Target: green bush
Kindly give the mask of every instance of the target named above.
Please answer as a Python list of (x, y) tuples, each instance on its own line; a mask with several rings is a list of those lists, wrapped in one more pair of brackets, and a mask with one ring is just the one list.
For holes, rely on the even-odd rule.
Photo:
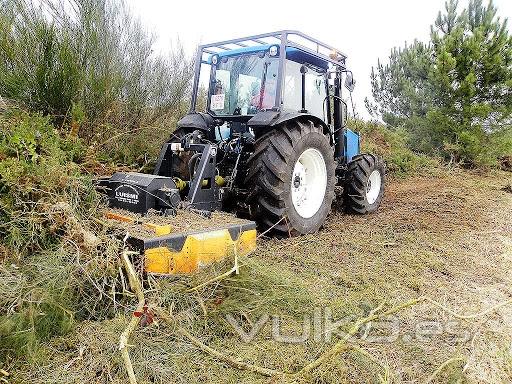
[(115, 161), (132, 163), (145, 153), (157, 154), (162, 141), (168, 138), (177, 117), (186, 111), (193, 67), (191, 58), (187, 58), (179, 42), (169, 54), (158, 55), (153, 52), (153, 38), (130, 13), (122, 0), (74, 0), (63, 2), (56, 0), (43, 0), (37, 3), (21, 0), (0, 0), (0, 96), (18, 101), (31, 110), (52, 116), (52, 121), (67, 135), (78, 136), (89, 146), (91, 155), (104, 154)]
[(58, 228), (52, 227), (48, 211), (51, 206), (59, 201), (70, 201), (79, 213), (92, 209), (95, 193), (91, 179), (83, 176), (78, 165), (74, 162), (82, 157), (84, 150), (79, 139), (63, 139), (49, 121), (49, 117), (44, 117), (40, 114), (31, 114), (19, 111), (12, 111), (0, 116), (1, 135), (0, 140), (0, 234), (1, 242), (12, 252), (11, 257), (18, 258), (30, 252), (48, 248), (58, 237)]
[(105, 293), (107, 287), (115, 292), (118, 273), (116, 261), (120, 247), (118, 240), (111, 238), (101, 226), (95, 226), (98, 219), (100, 198), (94, 189), (91, 177), (83, 175), (79, 162), (83, 157), (84, 147), (78, 138), (62, 137), (50, 122), (50, 118), (37, 113), (29, 113), (18, 110), (12, 110), (0, 116), (0, 293), (0, 363), (17, 356), (33, 359), (37, 358), (40, 343), (48, 338), (68, 332), (76, 320), (110, 317), (114, 312), (111, 296)]
[(408, 145), (415, 150), (430, 154), (441, 155), (450, 163), (455, 162), (467, 166), (497, 166), (499, 157), (511, 156), (512, 114), (512, 36), (507, 28), (507, 20), (500, 17), (493, 3), (483, 4), (482, 0), (470, 0), (465, 8), (458, 7), (457, 0), (446, 1), (444, 12), (440, 12), (431, 28), (430, 41), (426, 43), (416, 41), (401, 48), (393, 48), (386, 64), (380, 63), (372, 71), (372, 93), (376, 106), (367, 100), (367, 109), (376, 117), (381, 117), (390, 127), (401, 127), (409, 133)]
[(386, 163), (386, 167), (388, 174), (397, 177), (401, 177), (422, 172), (430, 173), (433, 170), (439, 167), (439, 160), (434, 157), (430, 157), (420, 153), (413, 152), (408, 146), (409, 136), (405, 130), (393, 130), (378, 122), (368, 122), (360, 120), (349, 121), (349, 128), (354, 130), (360, 134), (361, 138), (361, 152), (374, 153), (383, 157)]

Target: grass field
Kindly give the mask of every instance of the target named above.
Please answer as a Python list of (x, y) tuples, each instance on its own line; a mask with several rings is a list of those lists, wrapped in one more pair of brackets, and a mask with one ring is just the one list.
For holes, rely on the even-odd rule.
[[(426, 296), (459, 314), (479, 313), (512, 298), (512, 211), (511, 174), (503, 172), (481, 174), (457, 170), (389, 182), (381, 210), (375, 215), (359, 216), (333, 213), (322, 231), (317, 234), (284, 240), (262, 239), (256, 252), (242, 261), (241, 273), (194, 294), (182, 295), (175, 288), (180, 281), (152, 280), (146, 292), (150, 305), (162, 307), (182, 326), (211, 347), (240, 360), (286, 372), (294, 372), (316, 358), (338, 339), (336, 335), (327, 341), (318, 322), (316, 330), (303, 324), (315, 324), (315, 314), (341, 321), (339, 329), (343, 331), (384, 301), (390, 307), (420, 296)], [(335, 357), (314, 370), (303, 381), (319, 383), (425, 382), (445, 362), (432, 381), (446, 383), (503, 383), (512, 381), (512, 305), (504, 306), (490, 313), (464, 321), (427, 301), (363, 328), (351, 341), (369, 353), (350, 350)], [(117, 347), (119, 338), (133, 308), (128, 306), (117, 317), (99, 322), (81, 322), (72, 333), (45, 344), (39, 357), (12, 374), (12, 382), (54, 383), (85, 382), (128, 382)], [(167, 324), (158, 320), (150, 326), (137, 329), (130, 341), (130, 354), (139, 383), (198, 383), (203, 382), (242, 383), (263, 383), (280, 381), (232, 368), (199, 350)], [(267, 314), (269, 319), (251, 342), (244, 342), (226, 319), (229, 314), (246, 332)], [(311, 333), (304, 342), (286, 343), (272, 337), (272, 322), (280, 324), (280, 334), (304, 336), (303, 328)]]

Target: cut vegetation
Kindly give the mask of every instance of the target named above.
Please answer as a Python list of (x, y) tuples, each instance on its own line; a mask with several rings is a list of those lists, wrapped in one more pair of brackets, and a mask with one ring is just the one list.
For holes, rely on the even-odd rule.
[[(264, 240), (254, 255), (241, 260), (241, 273), (187, 295), (182, 288), (193, 286), (207, 278), (199, 274), (181, 282), (150, 278), (145, 292), (150, 308), (163, 310), (172, 318), (173, 326), (159, 318), (148, 327), (136, 329), (130, 341), (130, 352), (134, 370), (139, 382), (268, 382), (268, 377), (232, 368), (202, 351), (175, 330), (182, 326), (207, 345), (242, 361), (285, 372), (294, 372), (316, 358), (338, 340), (315, 342), (313, 334), (303, 343), (283, 343), (270, 338), (272, 318), (280, 318), (283, 335), (301, 335), (305, 315), (313, 319), (315, 311), (330, 311), (333, 320), (344, 319), (341, 329), (345, 331), (358, 319), (366, 316), (383, 301), (390, 307), (424, 295), (457, 313), (465, 314), (482, 312), (512, 298), (510, 268), (512, 260), (512, 227), (510, 221), (512, 195), (502, 190), (510, 179), (509, 173), (481, 174), (456, 170), (440, 171), (434, 176), (421, 176), (391, 182), (379, 214), (363, 217), (333, 214), (319, 234), (284, 240)], [(506, 382), (511, 380), (512, 306), (503, 306), (494, 311), (467, 321), (461, 320), (427, 301), (397, 313), (397, 317), (363, 330), (354, 341), (372, 356), (350, 350), (326, 362), (311, 372), (306, 381), (331, 383), (344, 382), (378, 382), (380, 378), (393, 382), (421, 382), (447, 362), (433, 380), (440, 382)], [(126, 372), (117, 348), (120, 334), (128, 322), (135, 303), (133, 299), (120, 306), (117, 315), (107, 320), (82, 322), (69, 334), (43, 344), (38, 357), (12, 372), (14, 381), (49, 382), (126, 382)], [(245, 343), (225, 317), (230, 314), (247, 333), (267, 313), (271, 318), (252, 341)], [(389, 342), (370, 340), (377, 335), (388, 336)]]

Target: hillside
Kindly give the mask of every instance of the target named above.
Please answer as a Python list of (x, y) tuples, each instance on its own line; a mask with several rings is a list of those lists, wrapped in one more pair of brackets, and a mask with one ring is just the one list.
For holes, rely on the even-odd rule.
[[(363, 121), (352, 102), (353, 76), (364, 70), (335, 49), (299, 33), (303, 43), (288, 41), (287, 31), (242, 38), (224, 23), (193, 25), (197, 32), (204, 28), (205, 43), (217, 36), (240, 37), (240, 41), (207, 44), (197, 65), (187, 51), (197, 43), (184, 29), (166, 51), (159, 49), (158, 35), (132, 13), (128, 0), (0, 0), (0, 383), (318, 383), (511, 383), (512, 379), (512, 41), (506, 20), (490, 2), (448, 0), (430, 29), (430, 40), (392, 48), (387, 60), (379, 59), (370, 76), (372, 95), (365, 104), (372, 121)], [(107, 218), (107, 198), (98, 191), (98, 178), (117, 172), (156, 173), (162, 184), (151, 191), (130, 180), (109, 190), (133, 206), (148, 197), (147, 216), (115, 224)], [(193, 273), (169, 276), (148, 273), (148, 261), (127, 245), (128, 234), (137, 231), (140, 244), (156, 234), (174, 236), (181, 254), (162, 261), (163, 237), (150, 245), (162, 270), (188, 270), (225, 252), (228, 256)], [(216, 228), (235, 219), (233, 212), (259, 222), (256, 251), (238, 256), (239, 244), (252, 248), (256, 231), (251, 228), (248, 240), (232, 228), (203, 241), (207, 235), (190, 236), (194, 243), (187, 247), (181, 229)], [(380, 19), (400, 25), (405, 7), (386, 7), (396, 20)], [(211, 20), (224, 20), (226, 8), (212, 2)], [(348, 58), (377, 52), (360, 43)], [(172, 11), (167, 15), (173, 28), (188, 16)], [(190, 150), (189, 144), (206, 144), (208, 159)], [(360, 135), (360, 143), (341, 127), (346, 119), (347, 127)], [(270, 128), (268, 121), (295, 116)], [(256, 33), (265, 24), (245, 22)], [(207, 212), (215, 204), (230, 212)], [(373, 214), (347, 215), (350, 209)], [(369, 155), (353, 157), (349, 148)], [(314, 33), (309, 14), (301, 12)], [(346, 112), (340, 96), (352, 107)]]

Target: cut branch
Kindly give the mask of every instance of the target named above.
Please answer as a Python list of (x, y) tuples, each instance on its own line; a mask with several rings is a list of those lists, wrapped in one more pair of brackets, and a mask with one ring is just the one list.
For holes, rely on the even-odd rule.
[[(461, 315), (433, 300), (424, 296), (420, 296), (383, 311), (385, 301), (371, 311), (367, 316), (356, 321), (342, 339), (336, 343), (315, 360), (309, 363), (295, 373), (286, 373), (275, 369), (267, 368), (247, 363), (231, 357), (210, 347), (181, 327), (177, 326), (163, 310), (157, 309), (157, 315), (170, 326), (175, 327), (177, 333), (183, 336), (199, 349), (234, 368), (252, 372), (269, 377), (279, 377), (288, 381), (295, 382), (308, 375), (317, 368), (334, 357), (350, 349), (357, 351), (383, 367), (386, 367), (363, 349), (356, 345), (352, 345), (348, 342), (360, 330), (362, 326), (380, 318), (393, 314), (422, 302), (428, 302), (457, 318), (466, 320), (481, 317), (493, 312), (502, 307), (512, 303), (512, 300), (505, 301), (482, 312), (469, 315)], [(131, 384), (137, 384), (129, 356), (127, 343), (130, 335), (137, 325), (140, 319), (134, 316), (120, 338), (120, 347)], [(130, 252), (124, 251), (122, 257), (128, 275), (130, 287), (136, 294), (139, 301), (137, 310), (141, 311), (145, 303), (145, 299), (139, 279), (129, 259)], [(454, 362), (463, 360), (462, 356), (448, 360), (444, 363), (427, 379), (426, 383), (430, 383), (441, 371)], [(235, 260), (235, 268), (213, 279), (217, 281), (234, 272), (238, 263)], [(188, 291), (195, 291), (213, 281), (208, 281)]]
[[(128, 341), (131, 334), (139, 323), (140, 317), (132, 316), (127, 326), (120, 336), (119, 343), (119, 347), (128, 375), (130, 384), (137, 384), (137, 382), (129, 355), (128, 346)], [(122, 260), (126, 270), (128, 277), (130, 287), (135, 293), (138, 299), (138, 303), (135, 311), (142, 312), (145, 302), (145, 298), (140, 281), (128, 256), (134, 252), (123, 251), (122, 256)]]
[(425, 299), (421, 297), (406, 302), (392, 308), (380, 314), (376, 313), (383, 307), (383, 303), (373, 310), (372, 310), (368, 316), (357, 321), (344, 336), (344, 337), (333, 346), (322, 354), (319, 358), (306, 365), (294, 375), (299, 376), (309, 375), (307, 374), (335, 356), (345, 351), (351, 347), (347, 344), (349, 339), (357, 333), (363, 325), (380, 318), (397, 312), (417, 304)]
[(464, 357), (456, 357), (449, 359), (442, 364), (428, 377), (424, 383), (424, 384), (428, 384), (432, 383), (439, 373), (443, 371), (447, 366), (456, 362), (461, 362), (466, 360), (466, 358)]

